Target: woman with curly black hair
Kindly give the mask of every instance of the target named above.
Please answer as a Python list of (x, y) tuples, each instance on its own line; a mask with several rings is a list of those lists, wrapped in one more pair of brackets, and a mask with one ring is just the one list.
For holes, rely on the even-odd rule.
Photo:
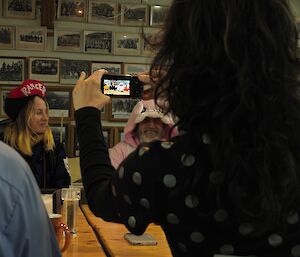
[[(169, 142), (155, 142), (145, 146), (141, 146), (120, 165), (116, 174), (111, 166), (100, 128), (100, 109), (109, 101), (109, 97), (102, 95), (97, 88), (104, 71), (97, 71), (88, 78), (82, 73), (73, 92), (75, 112), (80, 148), (81, 168), (89, 205), (95, 214), (107, 220), (124, 223), (131, 233), (142, 234), (149, 223), (154, 222), (162, 226), (174, 256), (195, 256), (212, 257), (216, 254), (265, 257), (300, 257), (300, 108), (297, 75), (300, 69), (297, 59), (297, 29), (287, 0), (173, 0), (163, 30), (152, 44), (158, 50), (150, 69), (151, 84), (155, 87), (155, 100), (160, 103), (162, 98), (168, 101), (166, 112), (170, 112), (177, 117), (181, 135)], [(145, 81), (145, 76), (140, 76), (141, 80)]]

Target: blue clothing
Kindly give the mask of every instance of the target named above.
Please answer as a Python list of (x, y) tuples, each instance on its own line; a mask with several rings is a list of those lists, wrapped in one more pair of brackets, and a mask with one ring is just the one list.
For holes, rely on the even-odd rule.
[(65, 153), (64, 145), (58, 141), (55, 141), (55, 147), (53, 151), (45, 151), (43, 143), (42, 141), (32, 147), (33, 156), (27, 156), (23, 155), (24, 158), (28, 163), (31, 168), (33, 173), (40, 188), (58, 188), (69, 187), (71, 181), (69, 171), (66, 152)]
[(20, 155), (14, 150), (4, 143), (0, 142), (0, 230), (0, 257), (61, 257), (60, 252), (51, 223), (41, 198), (40, 191), (28, 165)]

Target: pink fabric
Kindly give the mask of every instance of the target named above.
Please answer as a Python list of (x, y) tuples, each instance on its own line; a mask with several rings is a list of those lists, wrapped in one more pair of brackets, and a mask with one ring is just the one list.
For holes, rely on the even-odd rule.
[[(142, 100), (137, 103), (132, 112), (124, 128), (124, 141), (119, 142), (118, 144), (113, 147), (109, 149), (109, 153), (112, 165), (117, 169), (119, 165), (131, 152), (135, 150), (140, 143), (134, 132), (136, 125), (135, 121), (143, 119), (137, 119), (137, 117), (146, 113), (150, 113), (154, 110), (158, 110), (158, 107), (155, 105), (154, 100)], [(174, 124), (172, 118), (168, 115), (164, 115), (161, 119), (165, 124), (167, 123), (166, 129), (166, 133), (167, 137), (161, 140), (167, 140), (170, 138), (167, 138), (170, 130)], [(177, 136), (178, 132), (176, 128), (174, 128), (171, 133), (171, 137)]]

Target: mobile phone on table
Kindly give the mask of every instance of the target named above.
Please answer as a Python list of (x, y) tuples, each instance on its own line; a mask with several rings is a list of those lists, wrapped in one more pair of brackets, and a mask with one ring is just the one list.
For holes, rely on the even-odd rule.
[(102, 76), (101, 83), (101, 89), (103, 93), (103, 94), (108, 95), (112, 97), (118, 97), (137, 98), (141, 98), (143, 91), (143, 83), (139, 80), (137, 76), (125, 75), (118, 75), (106, 74)]
[(157, 241), (150, 235), (151, 234), (145, 233), (141, 235), (135, 235), (131, 233), (126, 233), (124, 236), (125, 239), (132, 245), (157, 245)]

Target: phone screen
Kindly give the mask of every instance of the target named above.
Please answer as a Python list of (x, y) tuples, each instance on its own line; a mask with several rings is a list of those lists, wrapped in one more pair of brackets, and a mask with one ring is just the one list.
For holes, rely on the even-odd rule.
[(130, 79), (106, 79), (106, 77), (103, 81), (103, 93), (107, 95), (113, 95), (126, 96), (130, 96)]

